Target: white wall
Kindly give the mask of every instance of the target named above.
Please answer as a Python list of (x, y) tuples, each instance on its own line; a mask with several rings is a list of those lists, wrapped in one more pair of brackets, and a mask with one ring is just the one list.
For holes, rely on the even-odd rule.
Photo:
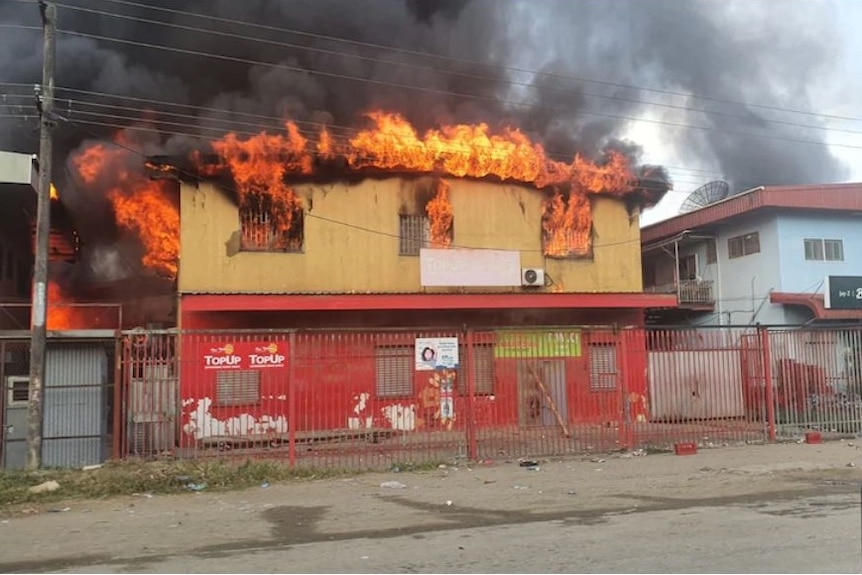
[[(752, 217), (742, 218), (722, 227), (717, 235), (716, 290), (716, 315), (710, 323), (738, 325), (760, 324), (785, 324), (787, 319), (783, 306), (769, 304), (769, 290), (780, 290), (779, 239), (777, 225), (773, 215), (760, 215)], [(759, 232), (760, 253), (730, 259), (728, 253), (728, 239), (753, 232)]]

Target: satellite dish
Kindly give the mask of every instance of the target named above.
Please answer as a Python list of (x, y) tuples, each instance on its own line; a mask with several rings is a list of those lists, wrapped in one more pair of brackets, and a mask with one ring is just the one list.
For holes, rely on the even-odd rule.
[(698, 209), (727, 198), (730, 193), (730, 187), (727, 181), (720, 180), (714, 180), (694, 190), (686, 199), (683, 203), (680, 209), (680, 213), (684, 213)]

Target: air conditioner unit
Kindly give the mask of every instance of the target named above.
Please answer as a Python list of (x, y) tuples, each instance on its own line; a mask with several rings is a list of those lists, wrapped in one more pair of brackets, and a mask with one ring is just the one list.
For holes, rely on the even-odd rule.
[(544, 269), (538, 268), (522, 268), (521, 273), (521, 285), (524, 287), (544, 287), (545, 283), (545, 273)]

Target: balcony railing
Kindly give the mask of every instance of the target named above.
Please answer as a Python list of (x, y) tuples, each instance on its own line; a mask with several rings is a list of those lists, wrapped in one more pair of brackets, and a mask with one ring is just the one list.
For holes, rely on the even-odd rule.
[(662, 293), (677, 294), (680, 305), (711, 305), (715, 303), (713, 291), (713, 281), (709, 280), (681, 280), (678, 285), (673, 283), (645, 287), (645, 292), (656, 293)]

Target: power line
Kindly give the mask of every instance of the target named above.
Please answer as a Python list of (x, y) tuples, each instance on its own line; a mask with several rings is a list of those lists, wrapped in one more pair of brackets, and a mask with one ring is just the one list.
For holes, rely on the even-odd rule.
[[(80, 90), (64, 87), (57, 87), (57, 91), (65, 91), (123, 100), (137, 101), (156, 105), (173, 106), (187, 109), (226, 114), (233, 114), (264, 119), (279, 123), (278, 129), (282, 128), (285, 122), (283, 118), (216, 108), (211, 108), (151, 99), (146, 99), (92, 91)], [(89, 106), (107, 108), (112, 108), (145, 113), (155, 112), (166, 115), (196, 119), (203, 121), (229, 122), (239, 125), (259, 125), (251, 123), (232, 120), (223, 120), (212, 118), (202, 118), (196, 115), (170, 112), (110, 104), (105, 104), (90, 102), (84, 100), (59, 98), (58, 101), (69, 103), (78, 103)], [(357, 128), (328, 123), (296, 120), (290, 120), (296, 124), (324, 128), (328, 130), (335, 129), (358, 134), (361, 130)], [(664, 168), (716, 175), (721, 175), (719, 171), (677, 166), (664, 165)], [(565, 154), (561, 152), (546, 151), (546, 155), (551, 158), (556, 158), (568, 161), (575, 154)], [(30, 84), (22, 84), (0, 83), (0, 85), (13, 85), (23, 87), (30, 87)], [(333, 138), (347, 137), (347, 135), (332, 134)], [(9, 95), (13, 97), (31, 97), (28, 95)]]
[[(382, 59), (334, 50), (247, 36), (247, 35), (208, 29), (116, 13), (66, 4), (58, 3), (57, 6), (76, 11), (177, 29), (266, 44), (276, 46), (320, 53), (407, 68), (436, 72), (442, 72), (448, 75), (480, 80), (484, 80), (525, 87), (534, 87), (533, 83), (510, 79), (504, 80), (496, 77), (452, 70), (442, 70), (438, 68), (394, 60)], [(681, 105), (655, 102), (634, 98), (585, 92), (577, 90), (548, 85), (541, 88), (569, 95), (619, 101), (713, 115), (751, 121), (750, 116)], [(862, 130), (853, 130), (813, 125), (774, 119), (756, 118), (760, 121), (773, 124), (817, 130), (858, 134), (862, 134)]]
[(62, 34), (159, 50), (252, 65), (268, 66), (274, 68), (359, 82), (431, 93), (508, 104), (515, 106), (554, 111), (576, 112), (583, 115), (605, 118), (628, 122), (638, 122), (692, 130), (721, 132), (739, 136), (802, 144), (860, 150), (862, 145), (855, 145), (839, 143), (830, 143), (743, 132), (721, 128), (691, 125), (629, 116), (606, 114), (553, 106), (541, 106), (484, 96), (372, 79), (325, 71), (314, 70), (283, 64), (263, 62), (245, 58), (211, 53), (104, 36), (75, 31), (58, 30)]
[(233, 27), (241, 25), (274, 32), (330, 41), (359, 47), (363, 47), (456, 63), (547, 77), (556, 79), (571, 80), (618, 88), (622, 88), (714, 102), (775, 111), (787, 112), (815, 117), (861, 122), (862, 118), (825, 114), (791, 108), (724, 99), (676, 91), (639, 86), (529, 69), (468, 59), (435, 54), (327, 35), (227, 18), (144, 4), (127, 0), (103, 0), (101, 1), (167, 13), (194, 17), (224, 23)]

